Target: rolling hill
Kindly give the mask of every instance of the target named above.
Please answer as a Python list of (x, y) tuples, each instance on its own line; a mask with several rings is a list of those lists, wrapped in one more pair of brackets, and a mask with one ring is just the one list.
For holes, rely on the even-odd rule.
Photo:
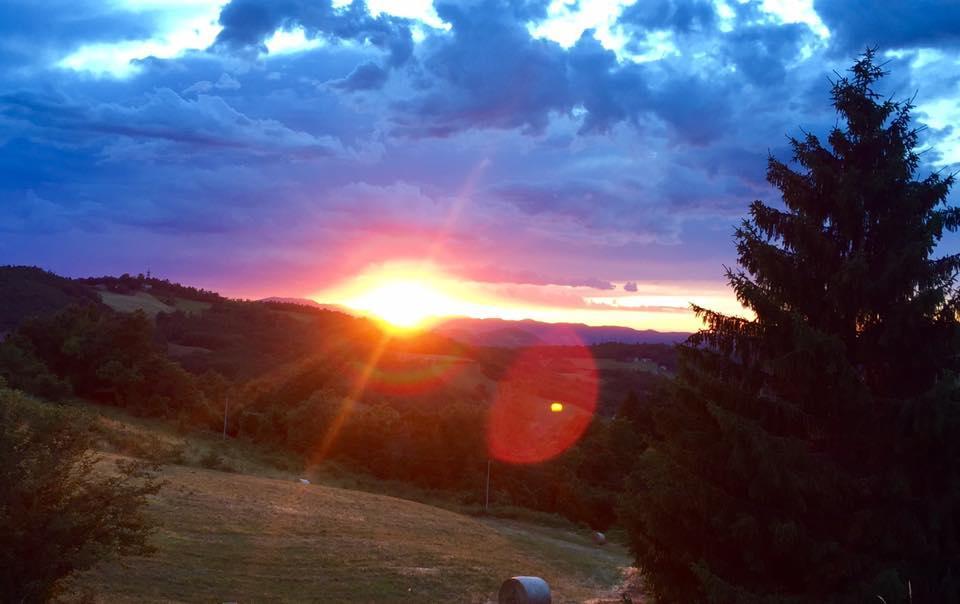
[(614, 342), (633, 344), (674, 344), (684, 341), (690, 334), (685, 332), (661, 332), (654, 330), (638, 330), (616, 326), (594, 326), (570, 323), (547, 323), (530, 320), (515, 321), (492, 319), (453, 318), (442, 322), (433, 328), (435, 332), (468, 344), (488, 346), (515, 347), (537, 345), (587, 345)]
[(141, 310), (154, 319), (158, 313), (171, 313), (179, 311), (189, 314), (198, 314), (211, 307), (211, 303), (183, 298), (167, 297), (165, 301), (161, 301), (157, 296), (145, 291), (123, 294), (104, 290), (97, 292), (102, 302), (118, 312), (132, 312), (136, 310)]
[[(542, 575), (552, 586), (555, 602), (582, 602), (604, 596), (617, 603), (616, 587), (630, 560), (624, 548), (613, 543), (601, 548), (591, 544), (589, 531), (488, 517), (476, 517), (407, 500), (325, 484), (324, 474), (310, 474), (315, 484), (300, 484), (299, 474), (265, 466), (256, 449), (241, 443), (220, 444), (214, 435), (178, 433), (164, 422), (132, 418), (113, 409), (83, 406), (83, 412), (97, 414), (108, 460), (123, 452), (166, 458), (161, 477), (168, 483), (150, 505), (150, 513), (161, 525), (153, 541), (158, 551), (151, 557), (128, 559), (124, 565), (106, 561), (73, 581), (72, 592), (107, 602), (235, 601), (240, 602), (318, 601), (331, 602), (491, 602), (501, 581), (516, 574)], [(216, 452), (227, 472), (193, 466), (203, 450)]]
[(323, 304), (308, 298), (286, 297), (275, 296), (256, 300), (259, 302), (268, 303), (297, 305), (315, 309), (335, 311), (347, 314), (355, 314), (351, 310), (344, 306), (337, 304)]
[[(0, 298), (5, 302), (0, 309), (0, 334), (10, 330), (27, 317), (52, 314), (72, 304), (103, 303), (120, 312), (142, 310), (150, 316), (181, 311), (187, 314), (198, 314), (228, 300), (211, 291), (184, 286), (164, 280), (142, 276), (96, 277), (81, 279), (65, 278), (36, 267), (0, 266)], [(675, 332), (662, 332), (613, 326), (592, 326), (568, 323), (547, 323), (530, 320), (475, 319), (462, 317), (446, 319), (431, 329), (436, 334), (469, 345), (514, 348), (533, 346), (591, 345), (608, 342), (658, 344), (673, 344), (683, 340), (690, 334)], [(269, 297), (258, 301), (275, 310), (287, 310), (289, 314), (302, 319), (306, 310), (355, 315), (341, 306), (321, 303), (303, 298)]]
[(85, 285), (36, 267), (18, 266), (0, 266), (0, 335), (13, 329), (24, 319), (52, 314), (72, 304), (99, 304), (100, 300), (96, 293)]

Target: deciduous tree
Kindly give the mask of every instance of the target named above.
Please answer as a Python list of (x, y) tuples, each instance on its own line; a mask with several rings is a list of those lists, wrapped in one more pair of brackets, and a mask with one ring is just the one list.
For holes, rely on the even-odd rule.
[(147, 499), (160, 488), (152, 465), (133, 461), (118, 462), (115, 470), (97, 466), (98, 458), (90, 452), (91, 434), (74, 415), (52, 404), (39, 402), (0, 384), (0, 602), (47, 602), (56, 592), (61, 580), (110, 556), (149, 553), (150, 522), (143, 512)]

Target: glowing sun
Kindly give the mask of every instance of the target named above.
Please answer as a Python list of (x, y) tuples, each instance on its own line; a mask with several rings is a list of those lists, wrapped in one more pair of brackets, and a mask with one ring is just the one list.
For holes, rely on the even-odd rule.
[(428, 319), (449, 314), (457, 304), (450, 297), (428, 282), (415, 279), (398, 279), (384, 281), (361, 293), (348, 302), (355, 309), (368, 312), (396, 328), (408, 330), (422, 326)]

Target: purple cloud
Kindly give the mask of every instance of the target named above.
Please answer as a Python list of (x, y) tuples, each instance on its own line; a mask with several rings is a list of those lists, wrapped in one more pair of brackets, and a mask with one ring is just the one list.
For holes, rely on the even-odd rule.
[[(231, 0), (219, 14), (221, 29), (213, 46), (168, 58), (147, 57), (126, 79), (96, 78), (55, 65), (84, 44), (145, 40), (161, 31), (163, 16), (81, 1), (53, 11), (20, 1), (0, 7), (0, 41), (9, 52), (0, 62), (0, 174), (0, 262), (40, 263), (73, 274), (140, 271), (145, 266), (240, 294), (244, 283), (265, 295), (319, 287), (387, 259), (432, 257), (468, 280), (523, 289), (553, 286), (635, 292), (640, 281), (684, 278), (722, 282), (722, 264), (732, 262), (731, 229), (753, 199), (777, 200), (763, 178), (767, 152), (788, 159), (785, 134), (828, 131), (834, 124), (826, 76), (845, 68), (867, 38), (898, 50), (885, 93), (904, 96), (919, 88), (918, 101), (955, 98), (956, 10), (931, 0), (922, 11), (895, 1), (887, 11), (865, 11), (857, 4), (819, 0), (815, 7), (832, 34), (823, 41), (804, 24), (786, 23), (764, 12), (759, 2), (730, 3), (731, 16), (705, 0), (662, 0), (633, 3), (618, 19), (625, 46), (613, 51), (588, 29), (569, 47), (531, 34), (531, 27), (547, 18), (549, 2), (513, 0), (436, 1), (436, 11), (449, 30), (385, 14), (372, 16), (361, 1), (342, 7), (304, 0)], [(324, 41), (316, 47), (286, 54), (265, 53), (265, 42), (276, 32), (303, 28), (305, 37)], [(628, 55), (649, 50), (649, 36), (660, 31), (674, 46), (660, 58), (635, 63)], [(935, 146), (923, 159), (934, 162), (952, 135), (943, 127), (923, 134)]]

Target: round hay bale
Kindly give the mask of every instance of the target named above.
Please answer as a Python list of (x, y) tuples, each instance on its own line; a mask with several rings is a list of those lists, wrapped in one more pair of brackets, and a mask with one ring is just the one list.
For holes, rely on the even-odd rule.
[(517, 576), (507, 580), (501, 585), (498, 595), (498, 604), (551, 604), (551, 594), (549, 586), (542, 578), (531, 576)]

